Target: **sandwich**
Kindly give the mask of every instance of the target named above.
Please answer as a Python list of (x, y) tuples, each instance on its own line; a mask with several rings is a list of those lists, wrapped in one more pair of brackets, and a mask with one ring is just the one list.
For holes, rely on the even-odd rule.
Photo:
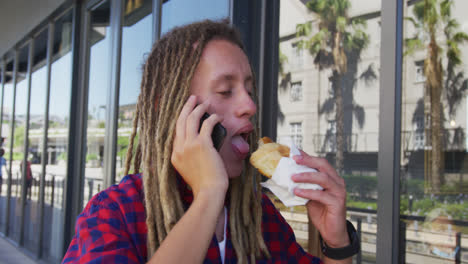
[(271, 178), (275, 171), (282, 157), (290, 157), (290, 147), (274, 142), (268, 137), (264, 137), (259, 140), (259, 148), (252, 154), (250, 158), (250, 162), (260, 173), (269, 178)]
[(278, 197), (281, 202), (286, 206), (305, 205), (308, 200), (304, 198), (296, 196), (293, 191), (297, 187), (304, 189), (324, 190), (320, 185), (309, 183), (296, 183), (291, 178), (293, 174), (309, 172), (318, 172), (315, 169), (302, 165), (296, 163), (292, 156), (301, 155), (300, 151), (292, 143), (289, 148), (288, 146), (273, 142), (270, 138), (265, 137), (259, 140), (259, 147), (251, 156), (249, 161), (261, 174), (269, 178), (266, 182), (262, 182), (261, 185), (269, 190)]

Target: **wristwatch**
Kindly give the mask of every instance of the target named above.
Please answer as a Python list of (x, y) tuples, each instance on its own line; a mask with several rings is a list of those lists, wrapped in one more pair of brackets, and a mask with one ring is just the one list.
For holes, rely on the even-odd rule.
[(360, 245), (359, 238), (355, 229), (352, 223), (347, 220), (347, 230), (349, 237), (350, 241), (350, 245), (340, 248), (332, 248), (327, 246), (320, 235), (320, 241), (322, 253), (328, 258), (336, 260), (340, 260), (348, 258), (358, 253), (360, 249)]

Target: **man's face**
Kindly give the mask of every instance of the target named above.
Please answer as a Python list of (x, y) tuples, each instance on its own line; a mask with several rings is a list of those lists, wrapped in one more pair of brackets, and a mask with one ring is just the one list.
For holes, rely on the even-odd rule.
[(191, 93), (197, 96), (199, 103), (207, 101), (210, 103), (209, 114), (215, 113), (224, 117), (222, 124), (227, 129), (227, 135), (220, 150), (220, 155), (224, 162), (228, 174), (230, 178), (236, 177), (241, 174), (243, 167), (243, 161), (247, 156), (250, 150), (247, 142), (247, 138), (254, 128), (249, 119), (256, 113), (256, 106), (251, 96), (253, 92), (253, 79), (250, 66), (247, 57), (239, 47), (225, 40), (212, 40), (205, 47), (191, 83)]

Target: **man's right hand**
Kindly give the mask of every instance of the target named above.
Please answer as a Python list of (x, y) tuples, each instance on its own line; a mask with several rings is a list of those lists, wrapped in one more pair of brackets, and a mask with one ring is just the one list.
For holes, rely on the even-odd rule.
[(225, 197), (228, 187), (229, 181), (225, 166), (219, 154), (214, 147), (212, 142), (211, 135), (214, 125), (222, 121), (222, 117), (218, 115), (214, 114), (204, 121), (199, 133), (200, 119), (207, 110), (210, 105), (206, 102), (196, 106), (197, 102), (196, 96), (191, 95), (184, 106), (177, 121), (172, 153), (171, 162), (174, 167), (192, 189), (195, 198), (201, 193), (209, 192), (210, 195), (217, 195)]

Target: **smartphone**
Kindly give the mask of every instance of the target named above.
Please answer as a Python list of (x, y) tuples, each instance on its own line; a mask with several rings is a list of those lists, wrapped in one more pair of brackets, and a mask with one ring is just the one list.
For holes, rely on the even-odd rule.
[[(215, 149), (219, 152), (220, 149), (226, 136), (227, 132), (224, 126), (221, 125), (221, 123), (217, 123), (214, 127), (211, 136)], [(204, 113), (200, 121), (199, 131), (200, 131), (202, 124), (210, 115), (208, 113)]]

